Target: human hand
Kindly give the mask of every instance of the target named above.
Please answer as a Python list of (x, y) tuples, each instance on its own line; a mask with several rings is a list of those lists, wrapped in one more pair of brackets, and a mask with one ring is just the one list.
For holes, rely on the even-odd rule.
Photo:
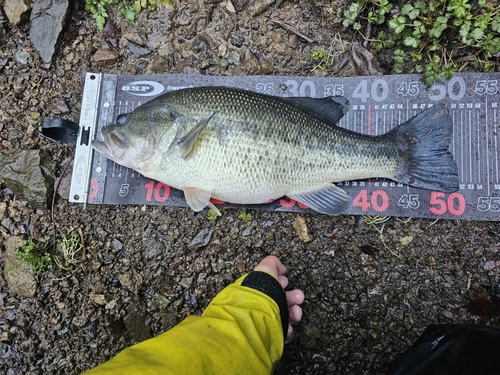
[[(289, 323), (287, 335), (284, 343), (289, 343), (293, 338), (294, 334), (293, 329), (293, 325), (297, 324), (302, 319), (302, 308), (298, 305), (302, 304), (305, 298), (304, 293), (298, 289), (294, 289), (294, 290), (286, 292), (289, 314)], [(256, 271), (264, 271), (269, 273), (276, 277), (284, 288), (286, 288), (288, 284), (288, 279), (284, 275), (288, 269), (284, 266), (276, 256), (270, 255), (263, 259), (254, 269)]]

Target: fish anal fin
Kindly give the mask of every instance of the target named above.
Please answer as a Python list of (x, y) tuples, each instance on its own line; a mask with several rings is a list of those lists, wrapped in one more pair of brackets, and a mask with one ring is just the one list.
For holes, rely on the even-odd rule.
[(312, 191), (290, 194), (287, 195), (287, 196), (301, 203), (318, 212), (330, 215), (338, 215), (344, 213), (347, 209), (350, 203), (350, 198), (346, 193), (346, 192), (334, 184), (332, 183), (324, 187)]
[(213, 117), (216, 113), (215, 111), (209, 118), (202, 121), (195, 126), (180, 139), (177, 143), (182, 149), (182, 157), (187, 158), (191, 152), (194, 144), (196, 140), (201, 133), (207, 126), (209, 122)]
[[(213, 209), (212, 205), (210, 201), (211, 196), (212, 192), (207, 190), (203, 190), (196, 188), (192, 187), (188, 187), (183, 189), (186, 201), (190, 208), (197, 212), (202, 210), (208, 206)], [(216, 212), (217, 213), (218, 209)]]

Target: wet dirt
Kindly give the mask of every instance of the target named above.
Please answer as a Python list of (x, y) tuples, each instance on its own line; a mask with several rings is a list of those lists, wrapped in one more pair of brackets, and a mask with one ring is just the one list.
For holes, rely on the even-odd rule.
[[(4, 275), (0, 275), (0, 332), (8, 332), (0, 342), (0, 373), (10, 374), (77, 374), (104, 361), (135, 342), (164, 331), (191, 314), (200, 314), (217, 292), (256, 265), (267, 254), (277, 254), (289, 270), (290, 287), (305, 290), (304, 316), (293, 342), (287, 345), (276, 374), (382, 374), (390, 361), (409, 346), (430, 323), (484, 322), (499, 325), (497, 309), (478, 308), (477, 297), (495, 302), (500, 294), (500, 239), (496, 222), (410, 220), (388, 219), (381, 234), (360, 217), (346, 216), (303, 215), (310, 242), (302, 242), (293, 226), (298, 214), (247, 210), (253, 217), (248, 223), (240, 217), (241, 209), (226, 209), (218, 220), (207, 220), (205, 212), (195, 213), (188, 209), (132, 206), (88, 206), (86, 210), (57, 196), (52, 220), (51, 210), (33, 209), (2, 186), (0, 194), (5, 210), (0, 213), (0, 244), (15, 233), (51, 243), (53, 223), (58, 238), (68, 231), (81, 234), (85, 249), (76, 255), (82, 262), (66, 271), (56, 267), (41, 276), (35, 298), (20, 297), (8, 289)], [(0, 59), (9, 58), (0, 75), (0, 151), (16, 148), (48, 150), (63, 172), (62, 162), (73, 154), (75, 146), (54, 144), (39, 136), (41, 119), (57, 117), (78, 121), (85, 73), (100, 72), (121, 74), (178, 73), (221, 75), (278, 74), (283, 75), (353, 75), (354, 66), (342, 62), (349, 54), (340, 52), (330, 68), (310, 70), (315, 66), (311, 52), (334, 44), (342, 22), (336, 16), (338, 3), (319, 1), (286, 1), (277, 9), (272, 2), (234, 1), (237, 14), (229, 13), (220, 3), (192, 2), (179, 4), (176, 13), (160, 7), (154, 12), (141, 12), (135, 24), (126, 23), (121, 15), (111, 12), (120, 31), (115, 51), (120, 55), (116, 63), (101, 67), (92, 59), (97, 49), (110, 48), (87, 13), (74, 13), (51, 66), (45, 66), (30, 45), (27, 26), (18, 28), (0, 24)], [(290, 23), (315, 42), (310, 44), (270, 19)], [(342, 40), (353, 41), (353, 35), (345, 34)], [(3, 250), (0, 263), (3, 268)]]

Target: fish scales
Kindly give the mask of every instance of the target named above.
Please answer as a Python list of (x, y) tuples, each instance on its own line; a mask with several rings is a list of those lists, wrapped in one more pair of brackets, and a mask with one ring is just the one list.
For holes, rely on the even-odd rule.
[[(196, 91), (196, 96), (186, 92), (174, 92), (169, 102), (174, 111), (183, 115), (190, 115), (197, 123), (215, 112), (215, 116), (194, 145), (192, 157), (187, 163), (179, 158), (175, 164), (168, 158), (162, 169), (185, 176), (196, 184), (204, 184), (203, 188), (214, 188), (214, 197), (231, 195), (233, 201), (238, 200), (242, 203), (255, 203), (252, 199), (260, 194), (273, 194), (273, 198), (278, 198), (292, 191), (302, 191), (311, 184), (342, 181), (366, 177), (366, 171), (370, 171), (373, 177), (389, 177), (395, 168), (398, 152), (389, 142), (380, 143), (373, 138), (356, 133), (349, 133), (352, 137), (345, 139), (345, 131), (327, 124), (324, 120), (303, 111), (288, 103), (266, 97), (256, 96), (249, 92), (240, 91), (232, 92), (221, 90)], [(243, 179), (255, 196), (241, 202), (239, 195)], [(217, 179), (217, 186), (207, 186), (206, 181), (207, 166)], [(218, 136), (219, 132), (226, 133), (226, 138), (223, 142)], [(203, 163), (198, 160), (197, 155), (203, 155)], [(234, 160), (238, 160), (241, 165), (234, 166)], [(367, 154), (374, 156), (367, 158)]]
[[(447, 149), (449, 142), (447, 114), (440, 107), (416, 117), (386, 135), (373, 137), (343, 129), (335, 125), (347, 110), (347, 100), (343, 98), (328, 98), (320, 99), (302, 98), (286, 99), (222, 87), (207, 87), (173, 91), (153, 99), (120, 119), (120, 124), (103, 128), (104, 141), (93, 141), (93, 147), (118, 163), (135, 169), (145, 175), (184, 191), (188, 202), (193, 209), (198, 210), (210, 205), (209, 198), (216, 198), (234, 203), (251, 204), (264, 203), (286, 195), (303, 202), (320, 212), (332, 214), (348, 201), (347, 194), (331, 183), (348, 180), (381, 177), (428, 188), (443, 185), (445, 190), (454, 190), (456, 167)], [(426, 152), (420, 152), (417, 168), (413, 164), (412, 152), (414, 147), (420, 147)], [(436, 147), (427, 140), (433, 130), (436, 138), (443, 137)], [(435, 158), (434, 165), (444, 163), (443, 172), (438, 165), (428, 172), (429, 158)], [(432, 182), (442, 174), (447, 175), (448, 182)], [(430, 131), (420, 123), (430, 120)], [(408, 175), (411, 167), (417, 171), (418, 176)]]

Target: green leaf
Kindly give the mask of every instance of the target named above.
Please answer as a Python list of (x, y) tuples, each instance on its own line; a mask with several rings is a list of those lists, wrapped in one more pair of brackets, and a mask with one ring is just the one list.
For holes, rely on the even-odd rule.
[(424, 1), (419, 0), (417, 1), (416, 1), (414, 6), (418, 9), (424, 13), (426, 13), (427, 7)]
[(412, 20), (415, 20), (420, 14), (420, 9), (416, 8), (409, 4), (407, 4), (402, 8), (401, 13), (401, 14), (406, 15)]
[(417, 39), (411, 36), (409, 36), (404, 39), (403, 44), (408, 47), (410, 47), (417, 48), (419, 43), (418, 43)]
[(490, 26), (492, 31), (499, 32), (500, 34), (500, 15), (497, 15), (492, 21)]
[(411, 54), (411, 58), (412, 62), (421, 61), (423, 57), (422, 53), (420, 52), (412, 52)]
[(398, 16), (398, 17), (389, 21), (389, 26), (393, 29), (396, 34), (400, 34), (405, 29), (406, 23), (406, 18), (403, 16)]
[(467, 37), (469, 34), (471, 25), (469, 24), (471, 23), (466, 23), (462, 25), (459, 30), (459, 34), (463, 37)]
[(124, 15), (127, 20), (128, 21), (132, 23), (135, 21), (136, 12), (135, 11), (131, 9), (127, 9)]
[(434, 76), (428, 76), (430, 77), (426, 77), (425, 80), (426, 85), (430, 87), (431, 86), (434, 84), (435, 80)]
[(475, 28), (470, 34), (471, 37), (476, 41), (477, 41), (483, 38), (484, 34), (484, 31), (480, 28)]
[(102, 31), (104, 27), (105, 22), (105, 18), (101, 15), (97, 15), (95, 18), (96, 22), (96, 24), (99, 30)]
[(173, 1), (169, 0), (158, 0), (158, 4), (160, 4), (166, 7), (167, 9), (174, 10), (176, 9), (175, 4)]
[(432, 38), (439, 39), (441, 36), (443, 32), (447, 27), (447, 23), (448, 19), (445, 17), (439, 16), (436, 20), (433, 25), (432, 29), (430, 29), (428, 35)]
[(474, 23), (475, 26), (484, 30), (486, 30), (491, 21), (491, 15), (488, 13), (486, 13), (476, 19)]
[(412, 4), (406, 4), (402, 7), (401, 12), (401, 14), (404, 15), (408, 15), (411, 11), (415, 9)]
[(487, 39), (484, 44), (484, 48), (489, 55), (495, 55), (499, 53), (500, 51), (500, 38), (494, 38), (490, 35)]

